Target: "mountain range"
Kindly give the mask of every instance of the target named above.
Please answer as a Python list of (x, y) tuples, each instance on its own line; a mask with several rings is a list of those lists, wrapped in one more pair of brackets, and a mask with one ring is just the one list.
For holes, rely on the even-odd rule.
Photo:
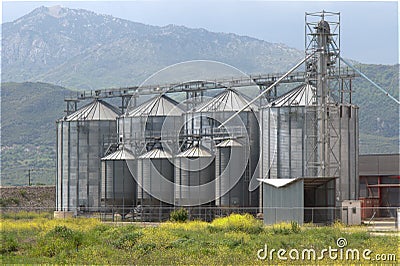
[(166, 66), (184, 61), (201, 59), (219, 61), (239, 68), (246, 73), (267, 73), (284, 71), (301, 59), (305, 55), (301, 51), (279, 44), (275, 44), (249, 37), (232, 34), (210, 32), (203, 29), (192, 29), (181, 26), (171, 25), (160, 27), (146, 25), (105, 15), (101, 15), (85, 10), (78, 10), (59, 7), (41, 7), (15, 21), (3, 24), (2, 70), (2, 82), (11, 81), (15, 82), (34, 81), (45, 82), (72, 88), (84, 89), (129, 86), (138, 84), (156, 71)]
[[(286, 46), (235, 34), (209, 32), (204, 29), (194, 29), (173, 25), (162, 27), (146, 25), (105, 15), (101, 15), (85, 10), (63, 8), (58, 7), (41, 7), (14, 21), (2, 24), (2, 49), (1, 122), (2, 137), (1, 152), (2, 184), (26, 184), (27, 169), (32, 168), (38, 170), (32, 174), (38, 183), (54, 184), (55, 146), (55, 121), (64, 114), (64, 105), (63, 98), (72, 91), (138, 85), (154, 72), (166, 66), (179, 62), (197, 59), (219, 61), (233, 66), (247, 73), (272, 73), (286, 71), (304, 57), (304, 52)], [(353, 102), (360, 106), (360, 153), (399, 153), (399, 106), (363, 79), (357, 78), (353, 83)], [(390, 66), (357, 64), (359, 68), (373, 80), (388, 90), (397, 98), (399, 94), (399, 65)]]

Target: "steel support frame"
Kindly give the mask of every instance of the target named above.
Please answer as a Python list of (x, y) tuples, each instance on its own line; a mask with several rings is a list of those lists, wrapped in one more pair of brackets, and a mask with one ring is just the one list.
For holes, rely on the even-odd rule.
[[(306, 130), (305, 141), (311, 149), (305, 150), (305, 156), (306, 160), (305, 167), (306, 176), (323, 177), (338, 177), (340, 174), (340, 165), (341, 159), (340, 154), (341, 134), (339, 122), (335, 123), (334, 121), (339, 121), (339, 108), (337, 103), (333, 103), (331, 99), (337, 97), (342, 90), (340, 87), (341, 83), (340, 54), (340, 13), (324, 12), (305, 13), (305, 50), (306, 56), (313, 54), (306, 62), (306, 73), (307, 82), (316, 88), (315, 96), (310, 105), (306, 107), (306, 123), (305, 128), (311, 130)], [(334, 45), (337, 49), (333, 52), (329, 44)]]

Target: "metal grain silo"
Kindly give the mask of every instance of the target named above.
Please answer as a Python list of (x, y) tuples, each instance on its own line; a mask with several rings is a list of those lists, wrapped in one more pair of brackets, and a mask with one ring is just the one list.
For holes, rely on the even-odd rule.
[[(197, 114), (196, 128), (194, 129), (204, 133), (211, 133), (215, 132), (216, 128), (235, 113), (248, 104), (249, 101), (241, 94), (232, 88), (229, 88), (220, 93), (208, 101), (202, 104), (189, 112), (187, 112)], [(246, 133), (250, 142), (255, 141), (257, 144), (259, 140), (258, 135), (259, 132), (257, 119), (256, 115), (257, 111), (256, 106), (252, 105), (245, 109), (239, 114), (237, 120), (236, 118), (230, 121), (225, 127), (230, 128), (233, 133), (240, 134), (240, 137), (246, 137)]]
[(316, 142), (314, 138), (307, 138), (307, 134), (314, 135), (313, 128), (307, 126), (313, 118), (308, 116), (306, 108), (312, 109), (314, 102), (315, 88), (310, 85), (302, 85), (285, 94), (261, 109), (261, 113), (262, 128), (261, 133), (262, 157), (262, 163), (261, 174), (262, 178), (287, 178), (309, 176), (315, 176), (314, 174), (307, 171), (307, 156), (312, 156)]
[(137, 172), (138, 184), (138, 195), (139, 203), (144, 206), (158, 206), (167, 204), (168, 206), (174, 202), (174, 168), (172, 159), (172, 155), (160, 148), (155, 148), (142, 155), (138, 159), (138, 168)]
[(84, 106), (73, 113), (57, 121), (57, 211), (63, 211), (96, 210), (100, 207), (101, 189), (101, 159), (110, 143), (114, 142), (117, 130), (116, 121), (116, 117), (120, 114), (118, 109), (111, 105), (101, 100), (96, 100)]
[[(241, 140), (242, 149), (242, 157), (238, 158), (230, 158), (234, 160), (239, 160), (237, 163), (233, 162), (231, 167), (234, 165), (242, 165), (242, 170), (243, 174), (240, 178), (240, 184), (231, 191), (228, 197), (242, 199), (235, 203), (234, 200), (227, 205), (225, 200), (218, 202), (219, 206), (230, 206), (233, 204), (237, 206), (248, 207), (259, 207), (259, 188), (249, 192), (249, 182), (254, 175), (258, 175), (257, 166), (260, 154), (259, 151), (259, 126), (257, 116), (258, 111), (253, 104), (243, 110), (236, 118), (230, 121), (225, 127), (229, 134), (228, 138), (236, 138)], [(206, 103), (196, 108), (195, 112), (201, 120), (200, 125), (200, 131), (207, 135), (209, 133), (214, 136), (222, 133), (217, 127), (239, 110), (248, 105), (249, 101), (245, 97), (235, 90), (230, 88), (225, 90)], [(234, 177), (224, 176), (221, 184), (232, 184)], [(228, 147), (224, 147), (220, 146), (219, 154), (227, 153), (232, 154), (227, 151)], [(222, 173), (217, 168), (216, 179)], [(247, 160), (245, 165), (239, 161), (244, 158)], [(220, 193), (226, 190), (222, 190), (217, 194), (221, 197)], [(216, 159), (223, 159), (221, 156)], [(233, 171), (228, 169), (226, 171)], [(228, 178), (233, 180), (226, 180)]]
[(162, 94), (147, 101), (133, 109), (127, 111), (124, 115), (119, 118), (119, 134), (125, 146), (134, 152), (134, 154), (138, 156), (151, 149), (153, 143), (162, 137), (163, 139), (170, 138), (171, 140), (175, 140), (181, 125), (183, 111), (178, 107), (178, 103), (167, 96)]
[(215, 158), (208, 150), (201, 146), (196, 145), (177, 155), (175, 159), (175, 206), (199, 206), (214, 205), (215, 193), (215, 184), (213, 183), (215, 176)]
[(151, 221), (154, 220), (161, 220), (168, 219), (169, 213), (172, 209), (174, 198), (174, 168), (172, 159), (172, 155), (160, 148), (153, 148), (153, 149), (139, 157), (138, 160), (137, 176), (138, 184), (138, 203), (142, 208), (142, 219)]
[(216, 206), (227, 207), (245, 207), (250, 206), (249, 178), (246, 178), (246, 174), (243, 170), (246, 165), (243, 145), (236, 140), (228, 139), (216, 145), (216, 199)]
[(339, 201), (358, 196), (358, 169), (356, 155), (358, 151), (358, 128), (357, 107), (338, 103), (330, 98), (327, 104), (328, 127), (330, 134), (324, 139), (330, 143), (325, 144), (325, 155), (321, 159), (321, 134), (317, 118), (319, 110), (316, 100), (316, 88), (310, 85), (302, 85), (285, 94), (261, 109), (262, 132), (261, 136), (262, 148), (262, 164), (261, 175), (264, 179), (297, 178), (304, 178), (304, 207), (322, 207), (311, 214), (311, 210), (304, 212), (305, 221), (311, 221), (311, 215), (314, 222), (325, 222), (334, 220), (333, 207), (340, 205)]
[(136, 163), (134, 155), (124, 148), (122, 148), (102, 158), (102, 181), (101, 198), (102, 206), (108, 209), (120, 212), (122, 214), (126, 214), (136, 205), (137, 195), (137, 184), (134, 175), (136, 172)]
[(358, 107), (350, 104), (343, 104), (339, 106), (339, 113), (341, 137), (341, 141), (340, 152), (341, 156), (340, 173), (340, 178), (336, 180), (336, 196), (337, 206), (340, 206), (340, 202), (344, 200), (357, 200), (359, 197), (359, 174), (358, 165), (359, 143), (359, 124)]

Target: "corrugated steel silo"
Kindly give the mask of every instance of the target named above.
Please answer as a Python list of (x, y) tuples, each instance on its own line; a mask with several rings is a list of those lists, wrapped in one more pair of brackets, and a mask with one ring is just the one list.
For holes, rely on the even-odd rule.
[(120, 114), (118, 109), (111, 105), (101, 100), (96, 100), (79, 109), (75, 112), (57, 121), (57, 210), (60, 211), (96, 210), (100, 207), (101, 189), (101, 160), (108, 145), (112, 138), (115, 138), (117, 129), (116, 122), (116, 117)]
[(172, 159), (172, 155), (160, 148), (154, 148), (138, 158), (137, 176), (138, 184), (138, 204), (142, 206), (142, 219), (149, 220), (163, 220), (168, 218), (174, 202), (174, 167)]
[(288, 178), (308, 176), (314, 176), (314, 174), (307, 172), (307, 158), (313, 151), (316, 143), (314, 138), (306, 138), (307, 134), (311, 135), (315, 135), (312, 128), (306, 128), (312, 118), (306, 115), (307, 111), (306, 108), (312, 109), (314, 100), (315, 88), (310, 85), (301, 85), (272, 102), (261, 110), (262, 131), (261, 135), (262, 151), (262, 163), (261, 174), (262, 178)]
[[(304, 207), (321, 207), (326, 208), (313, 212), (313, 222), (322, 221), (320, 222), (333, 221), (333, 207), (340, 206), (341, 200), (358, 198), (358, 167), (357, 163), (358, 145), (358, 115), (356, 106), (337, 103), (331, 98), (328, 103), (328, 114), (330, 131), (328, 148), (325, 152), (329, 162), (321, 162), (317, 165), (319, 153), (319, 137), (321, 133), (316, 125), (318, 108), (316, 101), (316, 88), (310, 85), (302, 85), (285, 94), (261, 109), (262, 131), (261, 137), (262, 147), (262, 165), (261, 174), (262, 178), (304, 178)], [(332, 167), (328, 169), (324, 169), (325, 175), (320, 174), (324, 164)], [(305, 212), (305, 220), (309, 221), (311, 214), (311, 210), (310, 213)], [(328, 212), (327, 207), (332, 207)]]
[(217, 145), (216, 146), (216, 206), (230, 207), (249, 206), (249, 178), (245, 179), (245, 174), (243, 170), (246, 165), (243, 146), (238, 141), (231, 139), (222, 142)]
[(336, 179), (336, 197), (337, 205), (344, 200), (357, 200), (359, 197), (359, 172), (358, 168), (359, 140), (359, 125), (358, 106), (347, 104), (339, 105), (340, 115), (341, 145), (340, 152), (341, 156), (340, 179)]
[(102, 206), (118, 211), (124, 214), (130, 211), (136, 205), (137, 195), (137, 184), (133, 175), (136, 174), (136, 163), (134, 155), (124, 148), (122, 148), (102, 158), (102, 183), (101, 196)]
[(215, 178), (215, 158), (210, 152), (203, 147), (197, 145), (177, 155), (175, 159), (175, 206), (204, 206), (208, 205), (210, 206), (214, 205), (215, 193), (215, 186), (212, 182)]
[[(147, 101), (133, 109), (127, 111), (124, 115), (119, 118), (119, 133), (125, 146), (126, 147), (134, 152), (134, 154), (138, 156), (152, 148), (147, 144), (154, 143), (154, 139), (160, 139), (162, 134), (163, 139), (168, 138), (174, 139), (178, 134), (181, 124), (183, 111), (178, 107), (178, 103), (167, 96), (163, 94)], [(162, 129), (165, 132), (161, 133)]]
[(138, 168), (137, 172), (138, 184), (138, 198), (142, 205), (157, 206), (165, 204), (170, 204), (174, 202), (174, 168), (171, 154), (159, 148), (155, 148), (142, 155), (138, 159)]
[[(259, 128), (257, 116), (258, 111), (255, 105), (251, 105), (245, 109), (234, 119), (229, 122), (225, 127), (230, 134), (229, 138), (236, 138), (241, 139), (243, 154), (243, 158), (236, 158), (240, 160), (247, 158), (247, 163), (243, 166), (244, 172), (239, 182), (243, 185), (240, 190), (238, 185), (229, 195), (232, 198), (242, 198), (238, 206), (247, 207), (259, 207), (259, 188), (249, 192), (249, 186), (246, 187), (244, 184), (249, 182), (254, 175), (259, 176), (256, 171), (260, 153), (259, 144)], [(217, 95), (212, 99), (196, 108), (195, 112), (203, 120), (199, 123), (201, 126), (200, 131), (204, 133), (219, 134), (217, 127), (239, 110), (248, 105), (249, 101), (242, 95), (234, 89), (229, 88)], [(220, 206), (226, 206), (223, 199)], [(232, 163), (233, 166), (241, 163), (239, 163)], [(231, 179), (227, 184), (234, 182)], [(217, 180), (220, 173), (217, 173)]]

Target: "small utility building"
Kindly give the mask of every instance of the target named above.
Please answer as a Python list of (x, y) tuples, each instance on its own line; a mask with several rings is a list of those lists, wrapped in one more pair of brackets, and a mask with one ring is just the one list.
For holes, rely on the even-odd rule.
[(294, 221), (300, 224), (302, 224), (304, 220), (304, 181), (300, 178), (282, 179), (259, 179), (262, 185), (263, 193), (263, 204), (264, 224), (273, 224), (282, 221)]

